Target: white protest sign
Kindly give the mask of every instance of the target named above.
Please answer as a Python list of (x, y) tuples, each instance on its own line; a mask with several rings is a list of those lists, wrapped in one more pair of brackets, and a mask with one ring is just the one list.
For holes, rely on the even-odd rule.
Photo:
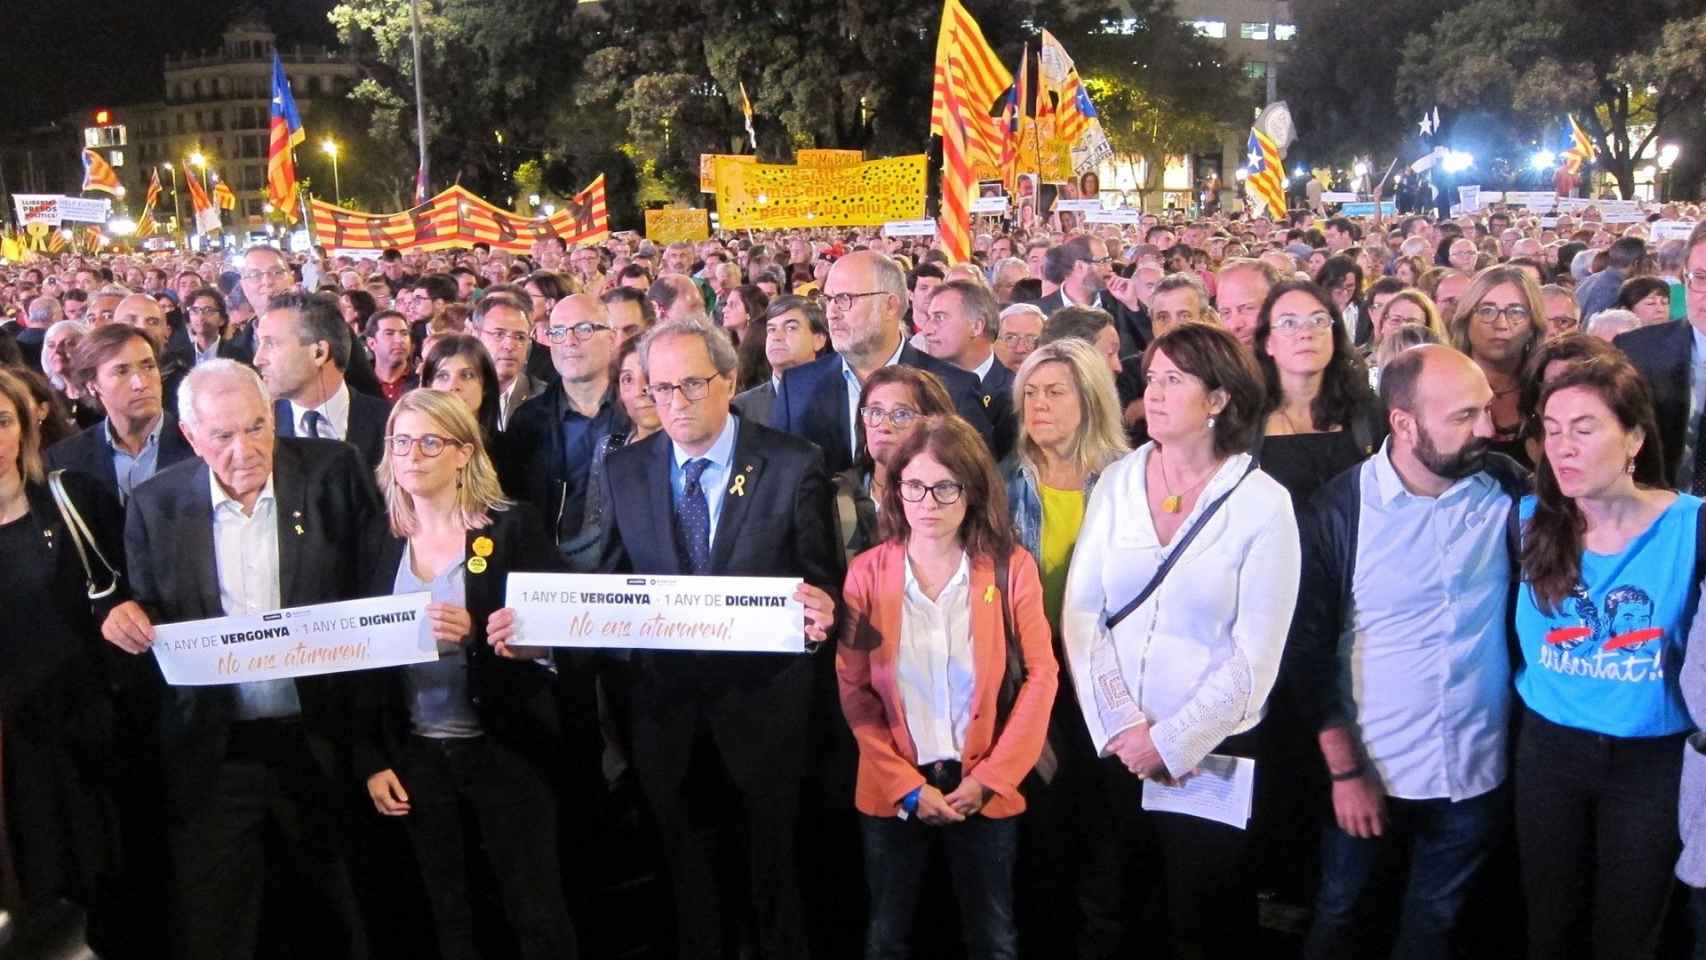
[(1358, 200), (1358, 194), (1354, 192), (1342, 191), (1327, 191), (1322, 194), (1321, 198), (1324, 203), (1341, 203), (1354, 202)]
[(1102, 202), (1096, 198), (1079, 198), (1077, 199), (1061, 199), (1056, 202), (1055, 209), (1059, 212), (1073, 212), (1086, 213), (1102, 209)]
[(1608, 223), (1629, 223), (1643, 221), (1646, 215), (1639, 200), (1616, 200), (1597, 200), (1593, 203), (1599, 208), (1602, 221)]
[(683, 651), (801, 653), (805, 651), (804, 606), (792, 598), (801, 581), (794, 578), (511, 573), (506, 586), (506, 606), (516, 610), (519, 634), (513, 643), (525, 646), (643, 649)]
[(1558, 197), (1550, 191), (1507, 191), (1504, 195), (1504, 202), (1509, 205), (1525, 207), (1532, 211), (1545, 211), (1555, 209), (1558, 205)]
[(1466, 211), (1474, 211), (1481, 208), (1480, 185), (1471, 185), (1457, 187), (1462, 208)]
[(1126, 224), (1140, 224), (1142, 220), (1142, 212), (1138, 210), (1129, 208), (1120, 208), (1116, 209), (1098, 209), (1087, 211), (1083, 214), (1083, 218), (1086, 223)]
[(66, 197), (58, 195), (13, 194), (14, 204), (20, 224), (42, 223), (57, 227), (64, 220), (59, 203)]
[(431, 594), (420, 592), (387, 597), (313, 605), (260, 614), (156, 625), (153, 652), (166, 682), (176, 687), (283, 679), (426, 662), (438, 659), (437, 649), (424, 613)]
[(1006, 196), (993, 196), (991, 197), (980, 197), (973, 200), (970, 206), (970, 213), (974, 215), (1001, 215), (1006, 213), (1008, 209), (1008, 202)]
[(890, 221), (884, 224), (883, 230), (884, 236), (934, 236), (937, 231), (936, 220), (929, 218), (914, 220)]
[(1654, 243), (1661, 243), (1669, 240), (1678, 239), (1685, 240), (1690, 236), (1697, 225), (1696, 221), (1661, 220), (1654, 222), (1651, 226), (1651, 238)]

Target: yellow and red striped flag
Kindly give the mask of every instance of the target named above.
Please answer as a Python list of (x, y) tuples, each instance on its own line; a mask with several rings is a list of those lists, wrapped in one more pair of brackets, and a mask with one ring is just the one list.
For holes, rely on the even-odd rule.
[(1253, 127), (1247, 144), (1248, 158), (1247, 174), (1245, 182), (1246, 191), (1252, 199), (1266, 206), (1270, 217), (1277, 218), (1284, 216), (1287, 210), (1287, 203), (1285, 194), (1283, 161), (1274, 142), (1258, 128)]
[(1096, 113), (1074, 63), (1058, 40), (1048, 30), (1041, 32), (1041, 43), (1039, 51), (1039, 77), (1044, 101), (1048, 100), (1047, 93), (1051, 91), (1057, 95), (1052, 108), (1056, 116), (1055, 136), (1068, 143), (1074, 143), (1087, 132)]
[(1562, 152), (1561, 158), (1570, 174), (1578, 174), (1582, 166), (1594, 162), (1597, 156), (1597, 150), (1591, 138), (1571, 114), (1568, 118), (1570, 145)]
[(85, 176), (81, 189), (85, 191), (102, 191), (118, 196), (123, 192), (116, 172), (112, 166), (94, 150), (84, 149), (82, 153)]
[(1016, 193), (1020, 162), (1020, 148), (1023, 138), (1025, 115), (1028, 108), (1028, 43), (1023, 47), (1016, 83), (1012, 89), (1003, 121), (1004, 133), (1002, 154), (1000, 167), (1004, 188), (1010, 195)]
[(216, 205), (223, 210), (234, 210), (237, 205), (237, 197), (228, 184), (216, 174), (213, 175), (214, 184), (212, 198)]
[[(949, 125), (949, 90), (957, 97), (966, 153), (972, 163), (1000, 164), (1003, 138), (999, 119), (989, 112), (1014, 80), (985, 39), (979, 26), (958, 0), (945, 0), (935, 57), (930, 133), (946, 138)], [(955, 72), (950, 86), (949, 72)]]
[(136, 236), (145, 237), (150, 236), (157, 230), (157, 224), (153, 217), (153, 210), (162, 193), (162, 189), (158, 174), (158, 167), (151, 169), (151, 176), (145, 199), (143, 210), (137, 220)]
[(956, 72), (951, 59), (947, 77), (946, 100), (948, 115), (943, 137), (943, 169), (940, 183), (941, 195), (938, 222), (939, 235), (951, 265), (971, 260), (970, 202), (976, 188), (973, 163), (968, 154), (968, 140), (962, 102), (958, 96)]

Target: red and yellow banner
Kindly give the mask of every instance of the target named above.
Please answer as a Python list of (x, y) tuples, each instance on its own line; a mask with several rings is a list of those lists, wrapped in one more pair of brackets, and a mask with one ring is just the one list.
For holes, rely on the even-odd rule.
[(400, 213), (375, 215), (348, 210), (315, 198), (310, 204), (315, 242), (328, 248), (355, 249), (410, 249), (428, 251), (464, 248), (481, 241), (510, 253), (525, 253), (539, 240), (558, 236), (568, 245), (606, 240), (610, 233), (603, 175), (549, 217), (525, 217), (495, 206), (464, 188), (453, 185), (417, 207)]

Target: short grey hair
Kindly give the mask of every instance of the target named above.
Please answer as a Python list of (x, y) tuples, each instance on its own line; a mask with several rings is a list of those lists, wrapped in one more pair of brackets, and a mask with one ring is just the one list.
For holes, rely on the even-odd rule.
[(652, 346), (658, 341), (672, 337), (690, 337), (699, 339), (704, 345), (718, 374), (732, 376), (738, 368), (738, 354), (730, 337), (722, 328), (688, 319), (661, 322), (642, 335), (637, 350), (642, 368), (649, 380), (650, 374), (649, 356)]
[(50, 327), (63, 315), (61, 305), (57, 299), (47, 296), (39, 296), (29, 302), (27, 318), (29, 326), (39, 328)]
[(873, 254), (873, 277), (875, 289), (896, 297), (904, 309), (909, 300), (909, 291), (907, 285), (905, 272), (893, 258), (880, 254)]
[(1614, 308), (1597, 312), (1586, 323), (1586, 333), (1609, 340), (1620, 334), (1644, 326), (1638, 316), (1630, 310)]
[(1658, 247), (1656, 266), (1663, 273), (1680, 273), (1684, 265), (1688, 248), (1685, 239), (1672, 239), (1664, 242)]
[(1191, 289), (1198, 299), (1198, 312), (1205, 313), (1212, 308), (1212, 304), (1205, 285), (1201, 279), (1193, 273), (1180, 272), (1163, 276), (1156, 284), (1152, 295), (1158, 295), (1180, 289)]
[(216, 380), (237, 381), (251, 385), (256, 391), (267, 411), (271, 412), (273, 403), (270, 393), (258, 373), (252, 368), (238, 361), (224, 358), (220, 358), (203, 362), (193, 367), (178, 386), (178, 417), (181, 422), (193, 428), (197, 425), (199, 415), (195, 404), (197, 395)]
[(79, 338), (87, 336), (93, 328), (87, 321), (70, 319), (62, 319), (50, 326), (44, 335), (44, 341), (51, 339), (56, 339), (68, 332), (76, 334)]

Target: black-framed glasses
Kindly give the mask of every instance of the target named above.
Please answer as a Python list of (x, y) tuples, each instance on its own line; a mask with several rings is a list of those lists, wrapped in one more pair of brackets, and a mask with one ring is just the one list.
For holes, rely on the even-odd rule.
[(653, 383), (648, 385), (646, 392), (657, 407), (668, 407), (671, 403), (674, 394), (678, 389), (689, 402), (696, 402), (706, 397), (712, 378), (698, 377), (687, 377), (677, 384), (669, 383)]
[(835, 294), (825, 294), (824, 299), (827, 305), (844, 312), (851, 309), (856, 299), (885, 294), (888, 291), (870, 291), (868, 292), (846, 292)]
[(273, 278), (283, 277), (293, 275), (291, 270), (280, 267), (276, 267), (265, 270), (249, 270), (241, 272), (241, 279), (250, 282)]
[(510, 343), (518, 346), (525, 344), (531, 339), (531, 335), (524, 331), (508, 331), (500, 329), (488, 329), (481, 331), (483, 335), (490, 338), (498, 344)]
[(600, 332), (614, 332), (610, 326), (586, 322), (582, 322), (571, 326), (554, 325), (547, 328), (546, 336), (553, 343), (564, 343), (572, 332), (577, 342), (584, 342), (591, 339)]
[(423, 456), (430, 458), (439, 457), (449, 446), (462, 446), (460, 442), (450, 438), (434, 434), (427, 434), (416, 436), (405, 434), (392, 434), (386, 437), (386, 443), (392, 455), (398, 457), (408, 456), (411, 447), (418, 447)]
[(1086, 262), (1099, 266), (1112, 263), (1114, 258), (1109, 254), (1099, 258), (1091, 257), (1087, 257), (1081, 258)]
[(940, 481), (930, 486), (916, 480), (903, 480), (898, 485), (898, 492), (904, 501), (914, 503), (922, 502), (927, 494), (934, 498), (937, 504), (943, 506), (951, 505), (959, 501), (964, 491), (964, 484), (953, 481)]
[(219, 307), (211, 306), (195, 306), (189, 307), (187, 311), (190, 315), (201, 316), (222, 316), (223, 312)]
[(870, 406), (863, 406), (858, 410), (867, 427), (876, 427), (885, 419), (896, 429), (905, 429), (916, 419), (923, 415), (904, 406), (886, 410), (880, 407)]
[(1502, 320), (1512, 327), (1519, 327), (1529, 323), (1531, 315), (1527, 307), (1517, 304), (1500, 307), (1494, 304), (1484, 303), (1475, 307), (1472, 314), (1477, 322), (1491, 327)]

